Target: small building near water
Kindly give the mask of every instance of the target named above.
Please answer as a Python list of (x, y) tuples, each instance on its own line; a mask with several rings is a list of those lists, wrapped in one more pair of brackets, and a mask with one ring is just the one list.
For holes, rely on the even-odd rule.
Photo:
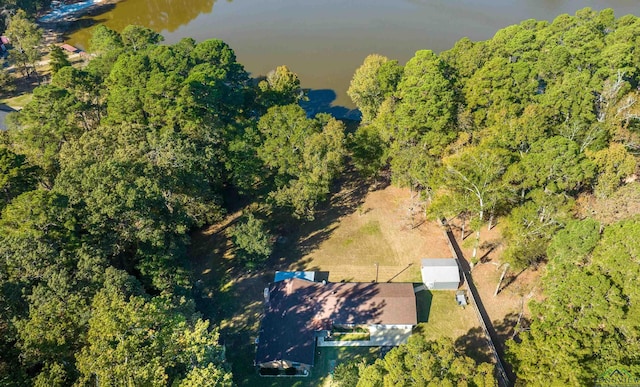
[(457, 263), (456, 259), (450, 258), (437, 258), (433, 259), (422, 259), (421, 264), (421, 269), (422, 281), (429, 290), (457, 290), (461, 282), (460, 270)]
[(59, 46), (61, 47), (60, 48), (71, 53), (76, 53), (80, 51), (79, 49), (71, 45), (67, 44), (63, 44)]

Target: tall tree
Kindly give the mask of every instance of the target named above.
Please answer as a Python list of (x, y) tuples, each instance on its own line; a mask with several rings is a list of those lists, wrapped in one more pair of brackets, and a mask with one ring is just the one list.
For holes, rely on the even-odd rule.
[(105, 98), (106, 90), (102, 87), (100, 78), (93, 74), (87, 71), (69, 66), (64, 66), (52, 78), (52, 85), (64, 89), (70, 94), (74, 96), (77, 103), (74, 109), (74, 113), (75, 119), (79, 121), (85, 131), (96, 129), (99, 125), (101, 120), (106, 113), (106, 103)]
[(187, 280), (182, 264), (186, 239), (185, 232), (195, 225), (202, 225), (216, 219), (220, 214), (216, 193), (212, 191), (205, 172), (200, 167), (203, 155), (197, 152), (195, 146), (182, 135), (150, 130), (146, 127), (122, 125), (86, 132), (81, 138), (64, 149), (61, 155), (61, 172), (56, 181), (56, 190), (67, 193), (73, 206), (80, 212), (84, 229), (100, 242), (101, 246), (113, 260), (129, 270), (137, 270), (143, 274), (146, 284), (161, 289), (167, 290), (177, 285), (185, 285)]
[(264, 221), (256, 218), (253, 214), (250, 213), (238, 221), (238, 224), (233, 227), (230, 232), (231, 237), (236, 248), (236, 252), (235, 256), (244, 262), (250, 268), (256, 267), (265, 261), (271, 255), (273, 248), (273, 244), (271, 240), (271, 236), (266, 228)]
[(272, 196), (278, 205), (292, 207), (295, 216), (313, 219), (316, 205), (329, 194), (331, 182), (343, 168), (343, 160), (346, 153), (344, 133), (344, 124), (327, 115), (320, 114), (314, 119), (308, 119), (303, 109), (297, 105), (272, 107), (260, 120), (258, 127), (264, 137), (264, 141), (257, 151), (267, 168), (274, 172), (275, 186)]
[(68, 206), (68, 201), (66, 197), (50, 191), (40, 190), (35, 190), (24, 193), (13, 199), (11, 203), (4, 208), (0, 222), (0, 256), (6, 263), (4, 267), (10, 280), (30, 284), (45, 281), (62, 268), (69, 268), (69, 261), (62, 258), (65, 252), (70, 252), (78, 242), (77, 220)]
[(416, 53), (414, 57), (407, 62), (396, 92), (394, 96), (398, 101), (393, 109), (393, 114), (395, 122), (388, 130), (387, 134), (400, 148), (423, 141), (427, 144), (427, 151), (434, 155), (440, 155), (444, 147), (455, 138), (456, 102), (456, 96), (446, 63), (430, 50), (423, 50)]
[(298, 75), (290, 70), (287, 66), (279, 66), (274, 70), (269, 72), (264, 80), (260, 81), (258, 85), (260, 92), (259, 99), (265, 110), (276, 105), (287, 105), (295, 103), (304, 98), (304, 93), (300, 86), (300, 81)]
[(519, 270), (537, 264), (545, 258), (548, 244), (555, 232), (562, 228), (571, 218), (574, 201), (561, 194), (548, 193), (538, 189), (529, 194), (525, 203), (513, 209), (506, 218), (506, 225), (502, 231), (502, 235), (506, 242), (506, 247), (502, 257), (503, 261), (510, 264), (511, 269)]
[[(4, 69), (0, 69), (0, 95), (5, 95), (16, 90), (15, 79), (9, 72)], [(3, 67), (4, 61), (0, 58), (0, 66)]]
[(77, 356), (77, 363), (81, 376), (80, 383), (94, 383), (107, 386), (132, 385), (164, 386), (179, 382), (186, 376), (185, 386), (194, 381), (197, 375), (218, 382), (223, 386), (230, 386), (230, 376), (225, 368), (220, 347), (217, 344), (218, 332), (208, 330), (208, 322), (197, 319), (192, 321), (171, 306), (167, 299), (159, 298), (149, 298), (144, 295), (125, 290), (122, 286), (131, 283), (131, 279), (123, 278), (122, 274), (108, 273), (108, 281), (103, 289), (97, 293), (92, 302), (92, 316), (89, 322), (88, 344)]
[(456, 138), (456, 91), (453, 87), (452, 78), (447, 64), (431, 51), (423, 50), (418, 52), (405, 66), (395, 92), (383, 101), (372, 124), (387, 145), (393, 180), (401, 185), (410, 187), (413, 193), (424, 191), (429, 194), (433, 187), (433, 176), (431, 172), (438, 163), (438, 159), (443, 155), (448, 144)]
[(26, 162), (26, 156), (16, 154), (5, 147), (0, 146), (0, 211), (14, 198), (24, 192), (34, 189), (37, 182), (37, 169)]
[(34, 89), (33, 100), (22, 109), (17, 117), (18, 126), (10, 129), (9, 134), (13, 141), (14, 148), (19, 152), (25, 154), (30, 163), (41, 168), (43, 172), (43, 184), (50, 189), (53, 185), (53, 181), (59, 171), (59, 153), (62, 145), (71, 140), (79, 137), (82, 133), (82, 129), (75, 117), (75, 112), (79, 102), (67, 90), (51, 85), (46, 85)]
[(556, 136), (545, 139), (542, 139), (533, 144), (529, 153), (525, 154), (519, 163), (515, 163), (511, 165), (506, 177), (509, 181), (523, 196), (532, 189), (541, 188), (548, 192), (557, 193), (557, 192), (576, 193), (581, 189), (589, 186), (595, 174), (594, 167), (591, 161), (587, 159), (580, 149), (577, 143), (564, 137)]
[(123, 29), (121, 33), (122, 41), (125, 47), (129, 47), (131, 50), (136, 51), (142, 50), (151, 45), (154, 45), (164, 40), (163, 36), (148, 28), (136, 25), (129, 25)]
[[(597, 241), (597, 224), (587, 221), (581, 225), (575, 223), (556, 236), (550, 247), (550, 264), (544, 279), (544, 302), (532, 302), (530, 306), (533, 314), (530, 330), (520, 333), (520, 343), (509, 342), (509, 353), (518, 377), (529, 385), (536, 386), (548, 385), (550, 379), (560, 384), (573, 386), (591, 384), (596, 377), (612, 367), (629, 372), (634, 376), (640, 376), (639, 367), (639, 300), (637, 287), (631, 285), (638, 280), (638, 264), (639, 250), (634, 242), (639, 236), (638, 220), (630, 220), (606, 227), (602, 240)], [(563, 243), (570, 243), (575, 249), (564, 247)]]
[(68, 60), (67, 56), (62, 48), (56, 45), (52, 45), (50, 48), (50, 53), (51, 59), (50, 63), (51, 69), (53, 74), (56, 74), (61, 68), (72, 65), (70, 64), (72, 63)]
[(623, 179), (629, 176), (635, 172), (637, 167), (637, 159), (631, 155), (622, 144), (612, 142), (608, 148), (592, 153), (591, 157), (598, 171), (597, 182), (595, 189), (596, 195), (600, 197), (606, 197), (611, 195), (621, 184)]
[(402, 74), (402, 68), (398, 63), (378, 54), (373, 54), (366, 57), (363, 63), (355, 72), (347, 93), (353, 102), (358, 108), (362, 114), (362, 122), (366, 124), (371, 122), (376, 116), (382, 102), (394, 92)]
[(480, 235), (480, 228), (486, 216), (493, 217), (500, 206), (505, 204), (509, 195), (509, 190), (502, 178), (506, 171), (506, 167), (511, 159), (511, 155), (507, 152), (498, 148), (475, 147), (467, 149), (459, 155), (452, 156), (444, 160), (442, 179), (442, 185), (444, 189), (437, 200), (456, 204), (457, 198), (467, 196), (470, 200), (462, 201), (469, 206), (465, 210), (474, 214), (477, 220), (475, 223), (476, 239), (471, 260), (476, 261)]
[(385, 153), (386, 147), (383, 140), (378, 132), (376, 127), (371, 125), (360, 125), (354, 134), (350, 138), (350, 149), (353, 162), (357, 169), (364, 177), (368, 178), (375, 177), (385, 164)]
[(26, 13), (22, 10), (18, 10), (9, 20), (6, 32), (5, 32), (10, 39), (14, 48), (10, 57), (13, 63), (22, 71), (25, 76), (35, 75), (39, 83), (39, 78), (36, 69), (36, 63), (42, 58), (42, 54), (40, 50), (43, 36), (42, 31), (34, 22), (30, 21)]

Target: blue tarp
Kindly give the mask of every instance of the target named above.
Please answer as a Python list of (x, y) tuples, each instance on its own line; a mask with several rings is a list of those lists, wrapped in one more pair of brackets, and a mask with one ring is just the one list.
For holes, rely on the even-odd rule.
[(275, 275), (274, 282), (277, 282), (292, 278), (297, 278), (307, 280), (313, 282), (315, 278), (315, 272), (311, 271), (307, 272), (299, 271), (290, 272), (286, 271), (276, 271)]

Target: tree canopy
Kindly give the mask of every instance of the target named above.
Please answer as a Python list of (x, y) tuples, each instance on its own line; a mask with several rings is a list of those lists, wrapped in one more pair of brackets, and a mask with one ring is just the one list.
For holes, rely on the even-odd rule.
[[(14, 116), (0, 151), (0, 294), (1, 370), (3, 380), (14, 380), (16, 384), (55, 385), (232, 385), (231, 375), (218, 342), (217, 329), (197, 314), (192, 297), (193, 284), (186, 253), (191, 230), (218, 222), (225, 213), (223, 192), (234, 184), (247, 195), (261, 196), (266, 190), (283, 211), (312, 217), (317, 204), (328, 196), (331, 183), (341, 169), (345, 152), (343, 124), (328, 116), (309, 118), (299, 107), (266, 130), (261, 118), (268, 109), (281, 109), (303, 98), (296, 75), (283, 66), (267, 76), (265, 83), (254, 83), (227, 44), (219, 40), (183, 40), (173, 45), (160, 46), (163, 37), (148, 29), (131, 25), (120, 33), (98, 26), (92, 41), (96, 56), (83, 68), (72, 67), (60, 57), (56, 61), (52, 83), (35, 88), (32, 101)], [(238, 249), (245, 252), (245, 261), (258, 263), (270, 254), (272, 240), (263, 222), (253, 217), (235, 232)], [(298, 121), (309, 129), (294, 143), (293, 166), (284, 161), (287, 155), (272, 160), (262, 149), (278, 147)], [(302, 197), (293, 194), (296, 189), (307, 193)]]
[[(550, 379), (565, 385), (586, 385), (610, 366), (640, 375), (638, 268), (640, 264), (637, 176), (640, 147), (640, 58), (637, 54), (640, 19), (631, 15), (615, 18), (612, 11), (587, 9), (546, 22), (530, 20), (500, 30), (489, 40), (478, 42), (463, 39), (447, 52), (419, 51), (404, 65), (380, 55), (369, 55), (355, 73), (348, 92), (364, 118), (355, 132), (347, 135), (347, 124), (326, 114), (309, 115), (298, 103), (306, 98), (299, 77), (286, 66), (253, 80), (225, 42), (215, 39), (198, 42), (190, 38), (162, 46), (163, 36), (147, 28), (130, 25), (120, 33), (98, 25), (90, 45), (95, 55), (85, 67), (68, 66), (59, 49), (52, 49), (54, 75), (49, 84), (35, 88), (31, 102), (9, 119), (9, 130), (0, 137), (0, 383), (18, 385), (232, 385), (231, 375), (218, 342), (218, 329), (196, 311), (187, 250), (192, 230), (219, 222), (238, 200), (259, 203), (270, 210), (246, 216), (228, 230), (241, 263), (256, 267), (272, 254), (271, 218), (305, 221), (315, 218), (320, 203), (328, 199), (347, 162), (352, 163), (368, 178), (388, 169), (393, 183), (410, 188), (413, 199), (424, 201), (431, 216), (469, 219), (479, 242), (481, 226), (501, 217), (505, 261), (515, 270), (547, 262), (542, 283), (544, 300), (531, 303), (532, 325), (509, 344), (508, 352), (518, 378), (530, 385), (548, 385)], [(472, 361), (448, 340), (431, 341), (418, 334), (371, 365), (343, 369), (345, 375), (360, 386), (495, 385), (492, 365)], [(17, 11), (7, 22), (7, 33), (18, 49), (12, 59), (26, 76), (35, 75), (42, 33), (29, 17), (47, 4), (46, 0), (0, 3), (1, 8), (25, 5), (30, 12)], [(591, 221), (587, 203), (594, 201), (607, 209)]]
[[(422, 199), (434, 217), (460, 217), (463, 225), (469, 219), (478, 239), (482, 224), (493, 225), (496, 216), (500, 216), (503, 248), (502, 260), (514, 271), (547, 262), (543, 283), (545, 300), (532, 303), (531, 330), (520, 332), (519, 339), (510, 344), (510, 355), (517, 377), (528, 385), (549, 385), (551, 380), (563, 385), (587, 385), (611, 366), (638, 375), (636, 290), (631, 286), (636, 280), (637, 210), (639, 138), (637, 109), (640, 59), (632, 48), (640, 33), (640, 18), (630, 15), (616, 19), (611, 9), (596, 11), (586, 8), (573, 15), (561, 15), (551, 22), (527, 20), (499, 31), (487, 41), (460, 40), (453, 48), (438, 54), (422, 49), (384, 82), (379, 82), (380, 68), (392, 60), (379, 56), (369, 56), (355, 74), (349, 91), (353, 101), (363, 112), (363, 121), (353, 136), (353, 153), (355, 164), (365, 176), (375, 175), (371, 168), (389, 168), (393, 182), (412, 189), (413, 197)], [(372, 385), (401, 385), (406, 382), (396, 379), (382, 361), (366, 371)], [(393, 362), (399, 364), (418, 357), (413, 355)], [(599, 222), (585, 218), (593, 214)]]
[(474, 360), (462, 354), (455, 348), (450, 340), (427, 341), (423, 335), (415, 334), (410, 337), (407, 343), (393, 349), (382, 359), (377, 360), (374, 364), (362, 369), (359, 376), (358, 387), (403, 386), (498, 386), (494, 375), (494, 365), (487, 363), (477, 364)]

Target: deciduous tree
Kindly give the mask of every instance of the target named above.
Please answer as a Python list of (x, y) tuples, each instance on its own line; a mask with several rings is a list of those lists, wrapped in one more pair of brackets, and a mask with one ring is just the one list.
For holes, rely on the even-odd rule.
[(271, 255), (273, 247), (271, 236), (266, 228), (264, 221), (258, 219), (251, 213), (239, 220), (237, 225), (233, 226), (230, 234), (236, 248), (236, 257), (244, 261), (248, 267), (256, 267), (266, 260)]
[(460, 353), (449, 339), (441, 339), (437, 341), (428, 341), (421, 335), (412, 335), (406, 344), (394, 348), (382, 360), (378, 360), (372, 365), (361, 371), (358, 387), (407, 386), (453, 386), (457, 385), (480, 386), (497, 386), (497, 382), (494, 377), (494, 365), (487, 363), (477, 364), (474, 360)]
[(314, 119), (307, 119), (304, 110), (297, 105), (272, 107), (261, 119), (258, 127), (264, 137), (264, 141), (258, 150), (258, 154), (268, 168), (275, 172), (275, 189), (271, 195), (278, 205), (292, 207), (295, 216), (313, 219), (316, 205), (329, 194), (331, 182), (343, 168), (343, 160), (346, 153), (344, 133), (344, 124), (327, 115), (320, 114)]
[(355, 72), (347, 93), (353, 102), (358, 108), (362, 114), (362, 122), (366, 124), (371, 122), (375, 118), (382, 103), (385, 99), (392, 95), (396, 88), (402, 74), (402, 68), (396, 61), (377, 54), (373, 54), (366, 57), (363, 63)]
[(476, 214), (476, 240), (471, 260), (476, 260), (480, 236), (480, 228), (488, 213), (492, 217), (500, 206), (506, 203), (509, 195), (509, 190), (502, 178), (511, 159), (511, 155), (507, 152), (498, 148), (475, 147), (467, 149), (460, 154), (452, 156), (444, 160), (443, 171), (441, 176), (443, 191), (441, 191), (439, 201), (446, 201), (450, 203), (459, 202), (456, 198), (468, 196), (469, 200), (461, 201), (469, 206), (463, 210)]

